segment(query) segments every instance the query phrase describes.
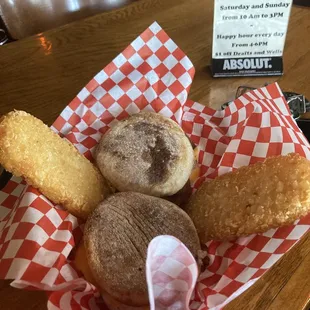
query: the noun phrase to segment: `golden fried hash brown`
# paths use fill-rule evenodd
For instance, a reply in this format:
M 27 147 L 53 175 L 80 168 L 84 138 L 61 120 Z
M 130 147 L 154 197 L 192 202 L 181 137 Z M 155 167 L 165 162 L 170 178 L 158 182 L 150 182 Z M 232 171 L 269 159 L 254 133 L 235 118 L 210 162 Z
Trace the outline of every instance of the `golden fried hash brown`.
M 14 175 L 24 177 L 28 184 L 32 185 L 37 188 L 48 198 L 55 203 L 63 205 L 69 212 L 77 216 L 85 219 L 88 215 L 105 197 L 108 193 L 108 188 L 103 177 L 95 166 L 76 150 L 73 145 L 61 138 L 49 128 L 40 120 L 25 112 L 21 111 L 15 111 L 9 113 L 1 118 L 0 123 L 0 162 L 6 170 L 11 171 Z
M 190 200 L 186 210 L 192 219 L 198 231 L 201 242 L 205 242 L 212 239 L 218 240 L 225 239 L 230 239 L 254 233 L 264 232 L 269 229 L 293 223 L 297 219 L 310 212 L 310 162 L 306 159 L 297 154 L 290 154 L 285 156 L 279 156 L 268 158 L 262 163 L 257 163 L 250 166 L 240 168 L 232 173 L 228 173 L 203 184 Z

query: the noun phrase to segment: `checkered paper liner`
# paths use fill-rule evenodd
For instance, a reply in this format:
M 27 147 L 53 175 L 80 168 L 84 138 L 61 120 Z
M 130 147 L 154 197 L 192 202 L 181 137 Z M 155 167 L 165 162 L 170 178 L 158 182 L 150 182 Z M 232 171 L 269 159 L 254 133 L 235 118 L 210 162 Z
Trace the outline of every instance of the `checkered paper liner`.
M 205 180 L 210 179 L 244 165 L 250 165 L 269 156 L 296 152 L 310 159 L 309 144 L 290 115 L 289 109 L 277 83 L 245 94 L 233 102 L 224 111 L 216 111 L 187 99 L 188 93 L 194 74 L 194 67 L 188 58 L 158 25 L 154 23 L 136 39 L 106 67 L 102 70 L 90 81 L 64 110 L 54 123 L 52 129 L 71 142 L 85 156 L 92 160 L 92 153 L 101 136 L 116 122 L 140 111 L 156 111 L 178 122 L 199 150 L 198 162 L 200 167 L 200 175 L 193 186 L 194 190 Z M 106 309 L 95 287 L 85 281 L 81 274 L 74 268 L 71 258 L 75 246 L 81 238 L 83 226 L 78 220 L 60 207 L 55 206 L 35 189 L 26 185 L 22 180 L 13 177 L 0 194 L 0 279 L 14 279 L 12 285 L 19 288 L 39 289 L 49 291 L 48 309 Z M 254 235 L 228 242 L 211 241 L 207 244 L 210 264 L 200 276 L 190 303 L 190 309 L 219 309 L 247 289 L 306 233 L 310 227 L 310 215 L 289 226 L 270 230 L 264 234 Z
M 146 271 L 150 305 L 150 310 L 189 310 L 189 302 L 197 281 L 198 273 L 197 263 L 191 253 L 181 241 L 174 237 L 165 235 L 163 236 L 158 236 L 151 241 L 148 247 L 146 265 Z

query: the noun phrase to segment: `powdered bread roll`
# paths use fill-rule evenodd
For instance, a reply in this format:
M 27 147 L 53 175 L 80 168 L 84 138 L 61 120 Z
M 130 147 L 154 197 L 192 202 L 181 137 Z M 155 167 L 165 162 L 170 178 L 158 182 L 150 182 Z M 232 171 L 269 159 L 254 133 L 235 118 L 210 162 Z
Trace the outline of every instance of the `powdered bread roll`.
M 99 168 L 104 176 L 120 191 L 135 191 L 154 196 L 167 196 L 172 195 L 179 191 L 185 184 L 189 178 L 194 165 L 194 154 L 193 149 L 189 140 L 177 123 L 159 114 L 147 112 L 144 112 L 134 115 L 123 121 L 118 122 L 112 129 L 103 136 L 99 144 L 95 157 Z
M 196 258 L 199 254 L 200 244 L 196 230 L 191 220 L 185 212 L 172 203 L 163 199 L 132 192 L 123 192 L 111 196 L 101 203 L 88 218 L 85 228 L 84 241 L 89 267 L 98 286 L 106 292 L 114 299 L 126 305 L 138 307 L 148 305 L 148 297 L 145 268 L 147 249 L 149 242 L 158 235 L 172 235 L 182 241 Z
M 83 273 L 84 277 L 88 282 L 92 284 L 98 288 L 99 286 L 94 279 L 87 261 L 86 250 L 85 251 L 84 241 L 82 240 L 78 246 L 77 249 L 74 260 L 74 264 L 77 269 Z M 116 300 L 110 295 L 101 288 L 99 288 L 102 297 L 109 309 L 110 310 L 149 310 L 149 306 L 136 307 L 130 306 L 123 304 Z

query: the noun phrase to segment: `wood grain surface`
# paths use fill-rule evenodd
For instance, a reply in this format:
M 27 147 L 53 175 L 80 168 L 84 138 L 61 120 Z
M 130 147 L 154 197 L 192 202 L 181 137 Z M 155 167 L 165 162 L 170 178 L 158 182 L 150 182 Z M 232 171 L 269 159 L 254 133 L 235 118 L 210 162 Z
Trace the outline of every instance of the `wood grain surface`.
M 0 47 L 0 115 L 15 109 L 26 110 L 51 125 L 62 110 L 88 81 L 130 43 L 138 35 L 155 20 L 160 24 L 191 59 L 196 69 L 196 74 L 189 98 L 217 109 L 222 103 L 233 99 L 238 86 L 247 85 L 258 87 L 271 82 L 278 81 L 282 90 L 299 92 L 310 98 L 310 9 L 293 7 L 292 11 L 284 56 L 284 64 L 285 74 L 281 77 L 213 79 L 210 73 L 210 68 L 213 9 L 213 0 L 141 0 L 125 8 L 103 14 L 81 21 L 26 39 Z M 305 308 L 310 294 L 310 234 L 308 234 L 268 272 L 247 291 L 227 306 L 226 310 L 240 309 L 271 310 L 281 309 L 300 310 Z M 8 287 L 8 282 L 2 281 L 0 287 L 0 309 L 45 309 L 46 303 L 44 293 L 19 291 Z

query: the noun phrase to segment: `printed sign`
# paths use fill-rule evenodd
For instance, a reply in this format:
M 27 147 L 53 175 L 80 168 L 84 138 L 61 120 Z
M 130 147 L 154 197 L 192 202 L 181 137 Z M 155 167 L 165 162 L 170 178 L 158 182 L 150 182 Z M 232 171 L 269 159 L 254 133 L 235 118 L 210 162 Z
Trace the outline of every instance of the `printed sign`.
M 282 58 L 290 12 L 293 0 L 215 0 L 213 38 L 212 65 L 213 77 L 237 76 L 283 75 L 283 65 Z

